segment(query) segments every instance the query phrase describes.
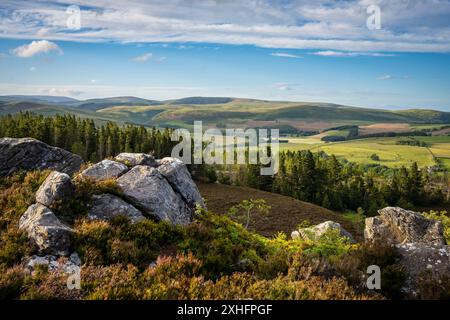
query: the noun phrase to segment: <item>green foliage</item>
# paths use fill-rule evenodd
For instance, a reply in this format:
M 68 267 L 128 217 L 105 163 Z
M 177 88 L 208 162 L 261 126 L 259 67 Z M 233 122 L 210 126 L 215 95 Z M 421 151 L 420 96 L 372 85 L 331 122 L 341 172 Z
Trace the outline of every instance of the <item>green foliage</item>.
M 269 213 L 271 207 L 265 203 L 267 202 L 263 199 L 251 199 L 247 200 L 244 200 L 239 204 L 232 206 L 229 210 L 228 215 L 235 221 L 244 225 L 247 230 L 252 215 L 256 210 L 261 216 Z
M 365 221 L 366 217 L 364 214 L 364 210 L 361 207 L 357 212 L 349 211 L 344 212 L 342 216 L 345 219 L 353 224 L 358 232 L 362 232 L 365 226 Z
M 442 222 L 444 229 L 444 236 L 446 240 L 447 244 L 450 244 L 450 217 L 447 211 L 436 211 L 432 210 L 428 213 L 424 212 L 423 214 L 426 218 Z
M 214 169 L 208 166 L 205 170 L 205 174 L 208 180 L 208 182 L 213 183 L 215 183 L 218 179 L 216 172 Z
M 126 264 L 130 263 L 137 266 L 144 267 L 156 259 L 160 251 L 175 243 L 176 240 L 180 238 L 182 232 L 176 227 L 172 226 L 166 222 L 155 222 L 150 220 L 146 220 L 133 224 L 124 217 L 119 216 L 113 219 L 111 223 L 100 221 L 95 221 L 79 220 L 75 225 L 74 248 L 80 255 L 85 263 L 89 265 L 107 265 L 117 263 Z
M 187 253 L 191 252 L 199 259 L 203 261 L 202 272 L 209 278 L 214 278 L 221 274 L 229 274 L 235 271 L 249 270 L 253 270 L 255 266 L 268 252 L 261 237 L 248 231 L 240 225 L 234 222 L 227 217 L 212 214 L 201 209 L 197 213 L 197 219 L 184 229 L 183 241 L 178 246 L 181 251 Z M 247 263 L 242 263 L 243 259 Z
M 368 215 L 376 214 L 377 210 L 389 205 L 409 208 L 441 204 L 445 201 L 444 196 L 445 185 L 448 181 L 448 177 L 432 177 L 424 170 L 420 170 L 415 162 L 408 168 L 391 169 L 377 165 L 370 167 L 349 162 L 339 161 L 333 156 L 322 153 L 313 154 L 309 151 L 286 151 L 279 154 L 279 172 L 273 176 L 261 176 L 257 165 L 225 166 L 218 166 L 219 173 L 232 172 L 229 177 L 233 177 L 233 184 L 242 185 L 286 195 L 300 200 L 310 202 L 337 211 L 349 210 L 356 211 L 359 207 Z
M 93 119 L 77 118 L 72 115 L 57 115 L 53 117 L 46 117 L 26 112 L 13 115 L 0 116 L 0 137 L 32 137 L 51 145 L 56 146 L 80 155 L 86 161 L 96 162 L 107 157 L 114 156 L 121 152 L 137 152 L 152 153 L 159 158 L 170 155 L 172 148 L 176 142 L 172 142 L 170 138 L 172 130 L 168 129 L 163 130 L 147 129 L 142 126 L 135 126 L 131 125 L 119 126 L 115 123 L 109 122 L 99 127 L 96 126 Z
M 336 229 L 330 229 L 318 237 L 316 237 L 312 240 L 305 241 L 305 244 L 303 250 L 304 253 L 314 255 L 314 256 L 325 257 L 333 259 L 342 255 L 350 251 L 353 246 L 352 246 L 347 237 L 340 237 L 340 231 Z M 310 237 L 311 239 L 314 237 Z

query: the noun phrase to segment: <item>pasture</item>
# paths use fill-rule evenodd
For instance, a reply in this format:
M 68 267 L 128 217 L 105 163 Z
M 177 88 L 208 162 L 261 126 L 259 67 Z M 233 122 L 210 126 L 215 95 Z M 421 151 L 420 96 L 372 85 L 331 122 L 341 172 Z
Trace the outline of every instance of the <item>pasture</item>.
M 420 167 L 434 166 L 440 164 L 448 170 L 450 167 L 450 136 L 443 136 L 415 137 L 416 139 L 427 143 L 430 147 L 424 147 L 404 145 L 397 145 L 398 137 L 380 138 L 373 138 L 336 142 L 325 143 L 317 136 L 302 138 L 289 138 L 289 143 L 280 144 L 280 150 L 310 150 L 314 152 L 324 151 L 328 154 L 333 154 L 339 159 L 346 159 L 350 161 L 365 164 L 379 164 L 394 168 L 394 167 L 409 166 L 416 161 Z M 379 157 L 379 161 L 371 159 L 371 154 L 375 154 Z

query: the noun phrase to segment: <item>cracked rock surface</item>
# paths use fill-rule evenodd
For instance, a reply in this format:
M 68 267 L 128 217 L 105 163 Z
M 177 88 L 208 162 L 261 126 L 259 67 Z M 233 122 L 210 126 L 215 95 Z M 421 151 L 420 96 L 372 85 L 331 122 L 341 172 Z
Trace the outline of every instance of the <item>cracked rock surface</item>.
M 8 175 L 20 170 L 50 169 L 69 174 L 70 175 L 78 171 L 81 166 L 84 162 L 81 157 L 60 148 L 50 146 L 38 140 L 30 138 L 0 138 L 0 176 Z

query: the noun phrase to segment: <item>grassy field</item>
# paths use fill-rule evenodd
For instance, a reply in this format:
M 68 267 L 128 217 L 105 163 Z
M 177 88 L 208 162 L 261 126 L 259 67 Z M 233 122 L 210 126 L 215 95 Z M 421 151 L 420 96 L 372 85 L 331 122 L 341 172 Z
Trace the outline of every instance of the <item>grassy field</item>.
M 425 141 L 430 147 L 430 148 L 395 144 L 400 138 L 373 138 L 330 143 L 325 143 L 321 141 L 319 135 L 310 137 L 302 138 L 290 138 L 288 143 L 284 143 L 280 145 L 280 150 L 310 150 L 314 152 L 323 151 L 329 154 L 333 154 L 339 158 L 359 163 L 367 164 L 376 163 L 391 167 L 410 166 L 413 162 L 417 162 L 420 167 L 433 166 L 439 163 L 450 170 L 450 136 L 414 137 L 418 140 Z M 377 154 L 380 159 L 379 162 L 371 159 L 371 154 Z

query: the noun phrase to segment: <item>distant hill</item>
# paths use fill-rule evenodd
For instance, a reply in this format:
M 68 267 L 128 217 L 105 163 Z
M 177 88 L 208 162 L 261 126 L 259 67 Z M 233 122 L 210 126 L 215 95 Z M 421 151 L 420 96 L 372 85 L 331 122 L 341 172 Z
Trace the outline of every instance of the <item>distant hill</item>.
M 17 101 L 25 102 L 29 102 L 47 104 L 66 104 L 75 103 L 79 101 L 79 100 L 73 98 L 61 96 L 34 95 L 12 95 L 10 96 L 0 96 L 0 102 L 19 102 Z
M 0 96 L 0 115 L 25 111 L 32 111 L 39 114 L 48 115 L 70 113 L 83 117 L 88 117 L 103 121 L 116 121 L 120 123 L 130 123 L 153 126 L 188 127 L 192 126 L 194 120 L 202 120 L 206 126 L 261 127 L 289 127 L 304 131 L 316 130 L 345 125 L 367 125 L 379 123 L 438 124 L 445 124 L 450 123 L 450 112 L 420 109 L 398 110 L 390 110 L 363 108 L 327 103 L 305 102 L 273 101 L 224 97 L 191 97 L 162 101 L 145 99 L 129 96 L 81 100 L 66 97 L 13 95 L 15 96 Z
M 121 106 L 128 105 L 126 106 L 147 105 L 156 105 L 162 103 L 158 101 L 126 96 L 124 97 L 116 97 L 96 99 L 90 99 L 82 101 L 78 101 L 70 104 L 71 106 L 86 110 L 92 110 L 94 111 L 109 107 L 116 106 Z
M 186 97 L 188 98 L 184 98 L 173 100 L 166 101 L 170 104 L 176 105 L 183 104 L 195 104 L 199 105 L 210 104 L 225 104 L 230 102 L 234 100 L 234 98 L 224 97 Z

